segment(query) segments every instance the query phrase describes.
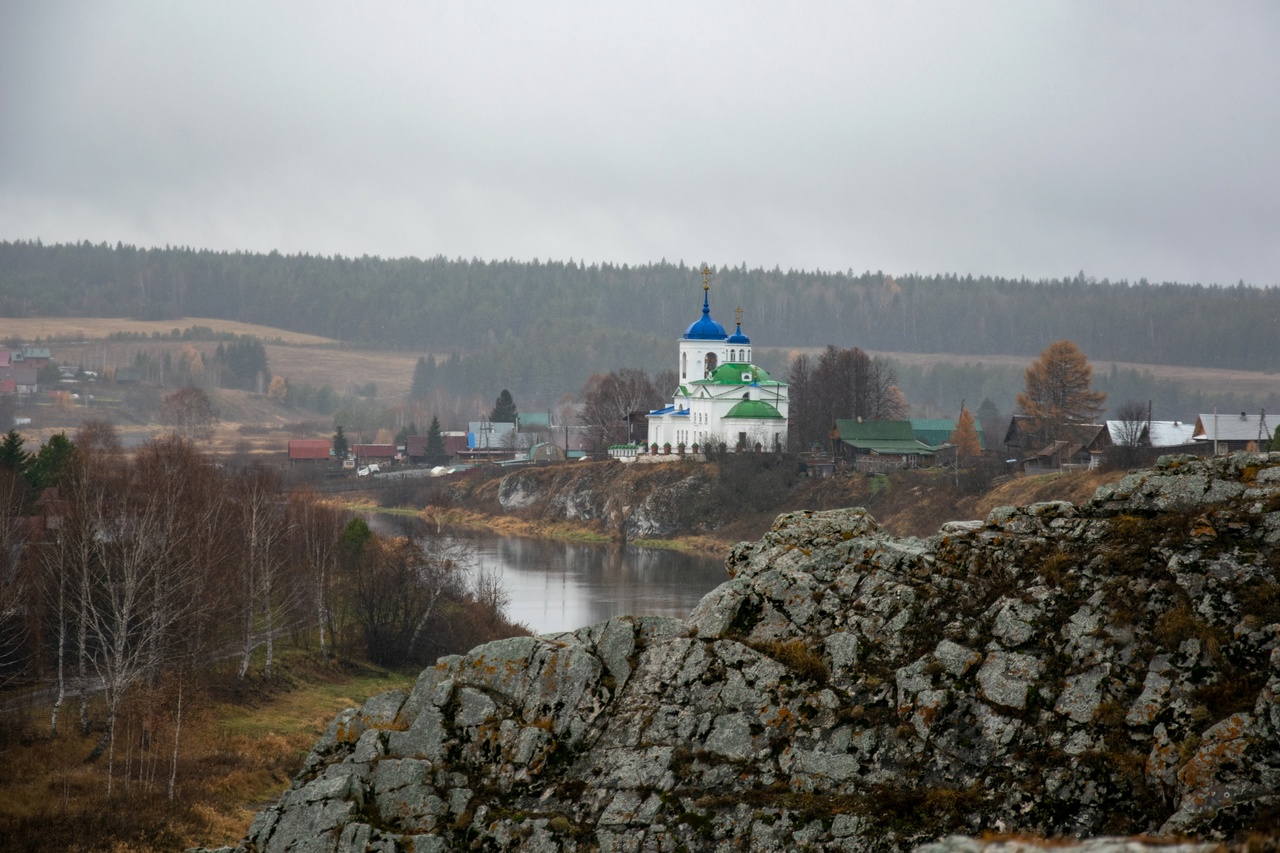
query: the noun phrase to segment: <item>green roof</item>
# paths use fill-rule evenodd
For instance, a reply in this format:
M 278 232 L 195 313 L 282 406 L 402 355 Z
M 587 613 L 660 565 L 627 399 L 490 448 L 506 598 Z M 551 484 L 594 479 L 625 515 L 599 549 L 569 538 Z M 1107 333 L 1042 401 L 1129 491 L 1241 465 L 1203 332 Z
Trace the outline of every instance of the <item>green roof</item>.
M 519 423 L 522 428 L 550 428 L 551 423 L 550 414 L 546 412 L 532 412 L 519 414 Z
M 741 401 L 734 405 L 724 417 L 731 418 L 776 419 L 783 419 L 781 413 L 772 405 L 762 400 L 748 400 Z
M 952 434 L 956 427 L 956 419 L 934 418 L 911 418 L 910 422 L 915 438 L 923 443 L 935 446 L 950 443 Z M 979 439 L 980 447 L 985 449 L 985 437 L 981 425 L 975 419 L 974 423 Z
M 766 371 L 752 364 L 728 362 L 717 367 L 706 379 L 696 380 L 692 384 L 698 385 L 749 385 L 753 384 L 766 385 L 779 385 L 784 384 L 774 381 Z
M 834 422 L 842 443 L 854 448 L 880 454 L 919 454 L 930 455 L 936 450 L 935 446 L 927 445 L 916 439 L 911 422 L 907 420 L 893 421 L 883 421 L 847 419 L 840 419 Z

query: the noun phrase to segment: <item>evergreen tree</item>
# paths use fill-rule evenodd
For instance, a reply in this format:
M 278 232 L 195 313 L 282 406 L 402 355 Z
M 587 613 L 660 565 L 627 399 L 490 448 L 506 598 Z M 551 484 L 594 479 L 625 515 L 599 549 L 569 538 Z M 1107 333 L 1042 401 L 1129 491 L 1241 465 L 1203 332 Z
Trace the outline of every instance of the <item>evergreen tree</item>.
M 448 460 L 448 456 L 445 446 L 438 417 L 433 417 L 428 431 L 425 451 L 426 463 L 432 466 L 444 465 Z
M 406 445 L 408 437 L 418 435 L 419 431 L 415 424 L 409 423 L 402 427 L 397 433 L 394 440 L 397 446 Z
M 24 474 L 31 458 L 29 453 L 22 449 L 25 442 L 24 437 L 15 430 L 10 430 L 0 442 L 0 468 L 4 468 L 16 474 Z
M 334 457 L 340 461 L 344 460 L 349 453 L 350 447 L 342 426 L 338 425 L 332 440 L 332 448 Z
M 74 445 L 63 432 L 51 436 L 35 457 L 30 457 L 26 472 L 27 478 L 33 489 L 39 490 L 59 484 L 71 465 L 75 450 Z
M 425 399 L 434 388 L 436 380 L 436 367 L 434 359 L 424 356 L 419 358 L 415 366 L 411 387 L 409 394 L 411 399 Z
M 518 416 L 517 406 L 509 390 L 503 389 L 496 399 L 495 404 L 491 412 L 489 420 L 494 423 L 516 423 Z
M 1277 426 L 1275 430 L 1274 435 L 1269 445 L 1269 451 L 1274 452 L 1280 452 L 1280 426 Z
M 1002 440 L 1004 429 L 1007 425 L 1006 419 L 995 402 L 985 396 L 977 411 L 977 420 L 980 425 L 988 448 L 998 446 Z

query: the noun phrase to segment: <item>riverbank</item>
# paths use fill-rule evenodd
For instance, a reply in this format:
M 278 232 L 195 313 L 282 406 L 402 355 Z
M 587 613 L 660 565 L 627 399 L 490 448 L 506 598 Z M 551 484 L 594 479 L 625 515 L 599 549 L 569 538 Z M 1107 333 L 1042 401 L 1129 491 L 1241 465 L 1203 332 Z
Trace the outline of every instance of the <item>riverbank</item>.
M 602 531 L 598 525 L 562 520 L 531 519 L 517 515 L 492 513 L 484 511 L 430 506 L 420 509 L 408 507 L 383 507 L 366 499 L 335 504 L 349 511 L 359 513 L 374 513 L 409 518 L 418 518 L 435 527 L 505 536 L 594 544 L 619 544 L 621 540 Z M 674 551 L 723 559 L 737 541 L 715 536 L 685 535 L 668 538 L 648 538 L 632 540 L 625 543 L 645 548 Z
M 782 460 L 749 457 L 722 463 L 627 466 L 614 463 L 591 463 L 478 474 L 452 485 L 439 502 L 421 506 L 382 507 L 369 498 L 341 504 L 350 510 L 417 517 L 437 526 L 509 536 L 587 543 L 626 543 L 723 559 L 738 542 L 759 540 L 781 512 L 865 507 L 885 530 L 896 536 L 931 536 L 947 521 L 984 518 L 996 507 L 1062 499 L 1077 504 L 1088 500 L 1099 486 L 1118 481 L 1125 472 L 1078 472 L 992 478 L 964 471 L 959 478 L 943 469 L 903 470 L 873 477 L 851 472 L 823 478 L 805 476 L 800 467 Z
M 996 507 L 1062 499 L 1077 504 L 1088 501 L 1100 486 L 1120 481 L 1125 471 L 1091 471 L 998 477 L 976 470 L 954 472 L 941 469 L 912 469 L 871 476 L 849 471 L 826 477 L 808 477 L 802 466 L 782 460 L 749 457 L 702 465 L 676 464 L 637 467 L 606 463 L 564 471 L 553 468 L 531 469 L 472 483 L 451 493 L 448 508 L 427 508 L 466 525 L 525 535 L 596 541 L 626 541 L 724 557 L 738 542 L 759 540 L 782 512 L 860 507 L 867 509 L 887 532 L 897 536 L 930 537 L 949 521 L 984 518 Z

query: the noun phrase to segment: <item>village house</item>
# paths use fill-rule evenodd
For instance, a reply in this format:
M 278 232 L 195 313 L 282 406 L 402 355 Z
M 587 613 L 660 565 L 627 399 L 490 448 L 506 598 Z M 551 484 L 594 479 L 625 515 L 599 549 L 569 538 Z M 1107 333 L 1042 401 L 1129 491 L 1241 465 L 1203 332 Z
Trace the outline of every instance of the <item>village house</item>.
M 1239 451 L 1259 449 L 1274 436 L 1273 428 L 1267 424 L 1265 412 L 1255 415 L 1241 413 L 1210 413 L 1198 415 L 1193 435 L 1196 440 L 1209 442 L 1213 448 L 1212 452 L 1221 455 Z
M 931 465 L 938 448 L 917 439 L 910 420 L 882 421 L 855 419 L 837 419 L 834 424 L 835 450 L 837 456 L 849 461 L 861 471 L 883 471 L 896 468 L 913 468 Z
M 924 444 L 936 447 L 950 444 L 957 425 L 956 419 L 940 418 L 909 418 L 914 437 Z M 975 420 L 974 427 L 978 436 L 980 448 L 985 451 L 987 447 L 984 432 L 981 424 Z
M 291 466 L 296 466 L 300 464 L 321 464 L 330 462 L 332 458 L 330 443 L 328 439 L 294 439 L 288 441 L 288 459 Z

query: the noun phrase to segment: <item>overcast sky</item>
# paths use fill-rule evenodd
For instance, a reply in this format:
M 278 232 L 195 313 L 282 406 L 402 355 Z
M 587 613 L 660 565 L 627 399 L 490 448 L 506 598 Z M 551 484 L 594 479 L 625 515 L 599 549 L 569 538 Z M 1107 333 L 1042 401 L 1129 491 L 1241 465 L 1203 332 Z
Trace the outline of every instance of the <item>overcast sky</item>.
M 511 2 L 507 3 L 57 2 L 0 0 L 0 239 L 82 240 L 287 252 L 644 262 L 660 260 L 827 270 L 1096 277 L 1280 285 L 1280 4 L 1273 2 L 979 2 L 691 3 Z

